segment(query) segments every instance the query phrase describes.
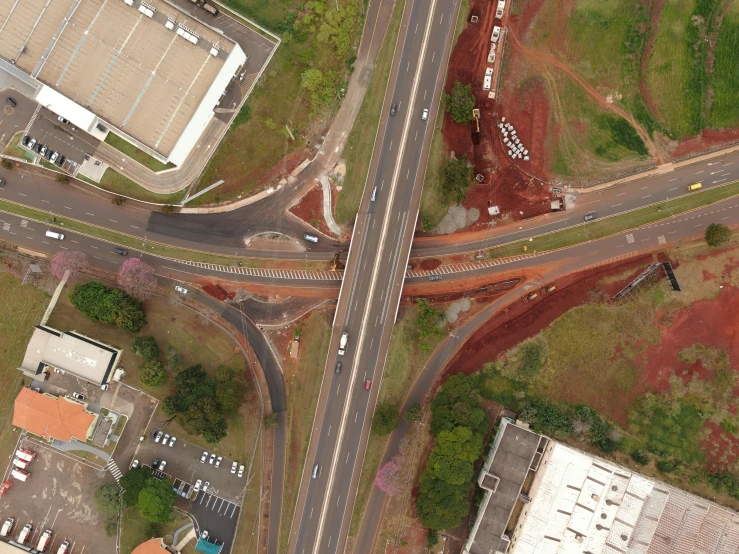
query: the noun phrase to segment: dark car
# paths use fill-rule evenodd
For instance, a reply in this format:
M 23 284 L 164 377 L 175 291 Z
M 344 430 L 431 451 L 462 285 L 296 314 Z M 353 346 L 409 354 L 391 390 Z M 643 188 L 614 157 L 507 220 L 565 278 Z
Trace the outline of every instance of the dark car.
M 398 107 L 398 105 L 396 104 L 392 104 L 391 106 L 390 115 L 392 116 L 396 115 Z
M 59 155 L 59 156 L 55 162 L 54 162 L 57 166 L 62 167 L 64 162 L 66 159 L 64 155 Z
M 336 363 L 335 368 L 335 374 L 337 375 L 341 373 L 342 365 L 342 364 L 340 361 Z
M 158 432 L 158 429 L 153 429 L 151 433 L 150 434 L 150 438 L 154 439 L 156 436 Z
M 16 107 L 16 103 L 13 98 L 9 97 L 6 98 L 6 103 L 11 106 L 14 107 Z
M 123 248 L 117 247 L 116 247 L 111 251 L 114 253 L 119 255 L 126 256 L 128 255 L 128 250 Z
M 2 179 L 0 179 L 0 187 L 4 187 L 5 185 L 5 181 Z
M 55 153 L 53 150 L 48 149 L 45 153 L 44 156 L 45 156 L 47 160 L 51 161 L 51 159 Z M 56 157 L 53 158 L 56 159 Z
M 152 469 L 156 470 L 158 468 L 160 461 L 158 458 L 154 458 L 153 462 L 152 463 Z
M 593 212 L 586 214 L 584 217 L 584 221 L 590 221 L 596 218 L 598 216 L 594 213 Z
M 27 147 L 30 141 L 30 136 L 28 135 L 24 135 L 24 136 L 22 139 L 22 145 Z

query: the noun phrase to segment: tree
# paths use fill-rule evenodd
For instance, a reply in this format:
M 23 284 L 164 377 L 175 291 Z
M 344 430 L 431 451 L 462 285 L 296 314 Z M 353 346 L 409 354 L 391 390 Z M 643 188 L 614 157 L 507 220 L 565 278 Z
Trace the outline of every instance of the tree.
M 6 159 L 3 159 L 1 164 L 3 168 L 10 170 L 14 169 L 13 168 L 13 165 L 11 161 Z
M 107 483 L 100 486 L 95 492 L 94 497 L 98 511 L 107 516 L 116 516 L 121 512 L 123 505 L 122 493 L 119 486 Z
M 149 387 L 157 387 L 163 385 L 166 380 L 166 371 L 162 363 L 157 360 L 150 360 L 145 364 L 140 376 L 141 383 Z
M 94 321 L 99 321 L 110 324 L 115 324 L 122 329 L 138 333 L 146 323 L 146 315 L 141 302 L 130 297 L 122 290 L 109 288 L 98 282 L 89 282 L 76 286 L 69 297 L 73 306 Z
M 461 202 L 465 199 L 467 190 L 471 183 L 472 169 L 465 156 L 458 158 L 453 158 L 445 161 L 442 167 L 441 188 L 447 193 L 456 196 L 457 202 Z
M 166 523 L 174 521 L 174 515 L 173 507 L 178 495 L 172 488 L 171 479 L 147 479 L 145 486 L 139 493 L 137 503 L 140 512 L 143 517 L 150 521 L 160 523 Z
M 307 69 L 302 75 L 301 80 L 301 86 L 311 93 L 311 100 L 315 112 L 331 102 L 337 92 L 337 76 L 335 72 L 331 70 L 324 72 L 315 68 Z
M 330 10 L 326 12 L 323 23 L 321 25 L 317 37 L 318 41 L 325 43 L 331 42 L 335 47 L 336 51 L 339 56 L 345 56 L 350 50 L 355 32 L 357 28 L 358 17 L 359 13 L 355 4 L 349 3 L 341 7 L 338 11 L 334 10 Z
M 158 357 L 160 353 L 160 350 L 156 342 L 156 339 L 152 336 L 139 336 L 134 339 L 131 349 L 132 352 L 142 358 L 146 363 Z
M 224 381 L 220 380 L 216 382 L 215 397 L 216 400 L 222 410 L 227 413 L 233 412 L 237 410 L 241 404 L 244 390 L 242 383 L 236 380 Z
M 411 423 L 419 421 L 421 415 L 421 411 L 420 407 L 418 403 L 413 403 L 406 411 L 403 416 L 403 417 L 407 422 Z
M 726 225 L 713 223 L 705 229 L 705 242 L 711 247 L 718 247 L 728 242 L 731 238 L 731 230 Z
M 372 431 L 381 436 L 388 435 L 397 427 L 399 416 L 397 408 L 394 405 L 386 403 L 382 403 L 377 405 L 372 423 Z
M 451 119 L 457 123 L 464 124 L 469 123 L 473 118 L 472 111 L 475 107 L 476 99 L 472 92 L 472 85 L 466 85 L 456 80 L 453 86 L 451 94 L 444 94 L 444 100 L 446 107 L 446 111 L 450 113 Z
M 400 456 L 394 456 L 392 459 L 378 470 L 375 480 L 375 485 L 387 495 L 392 496 L 396 495 L 400 490 L 404 473 L 403 468 L 405 464 L 405 460 Z
M 70 278 L 74 277 L 79 271 L 83 267 L 88 263 L 87 257 L 84 253 L 77 251 L 70 251 L 65 250 L 57 252 L 52 258 L 51 263 L 51 270 L 52 274 L 56 279 L 61 280 L 68 269 L 70 272 Z
M 126 506 L 133 506 L 137 504 L 140 492 L 144 489 L 148 480 L 150 480 L 152 476 L 151 468 L 144 466 L 130 469 L 120 480 L 120 485 L 125 491 L 122 496 L 123 502 Z
M 439 339 L 443 334 L 443 327 L 438 324 L 443 323 L 444 313 L 436 309 L 423 299 L 417 301 L 418 313 L 416 321 L 420 342 L 420 346 L 423 351 L 428 351 L 430 347 L 428 342 L 429 338 Z
M 122 265 L 118 273 L 117 280 L 118 284 L 131 296 L 139 300 L 142 300 L 156 289 L 157 282 L 154 268 L 145 263 L 139 258 L 134 257 L 126 260 Z

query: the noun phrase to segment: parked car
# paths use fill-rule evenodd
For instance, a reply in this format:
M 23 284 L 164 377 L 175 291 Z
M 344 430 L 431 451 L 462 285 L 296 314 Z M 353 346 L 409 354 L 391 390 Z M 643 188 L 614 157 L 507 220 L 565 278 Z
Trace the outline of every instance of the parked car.
M 73 391 L 72 396 L 75 398 L 81 401 L 85 400 L 85 396 L 79 393 Z
M 202 463 L 205 463 L 208 457 L 208 452 L 206 451 L 204 451 L 200 459 L 201 464 Z
M 37 143 L 37 139 L 33 138 L 31 138 L 27 145 L 28 149 L 33 150 Z
M 60 155 L 56 162 L 55 162 L 57 166 L 62 167 L 66 159 L 64 155 Z
M 58 159 L 59 155 L 57 152 L 52 152 L 52 153 L 49 157 L 49 161 L 53 163 Z
M 201 488 L 202 483 L 202 479 L 198 479 L 195 484 L 194 489 L 193 489 L 195 493 L 199 492 Z
M 216 454 L 214 453 L 213 452 L 210 456 L 209 460 L 209 464 L 213 464 L 216 458 Z
M 365 382 L 365 390 L 370 390 L 371 386 L 371 379 L 367 379 Z
M 0 187 L 4 187 L 5 185 L 5 181 L 2 179 L 0 179 Z
M 169 442 L 169 446 L 172 447 L 173 447 L 176 441 L 177 440 L 175 436 L 172 436 Z
M 64 124 L 69 124 L 69 122 L 68 120 L 61 116 L 59 116 L 58 119 L 58 121 Z
M 45 155 L 48 150 L 48 148 L 44 145 L 40 144 L 38 148 L 38 152 L 41 156 L 45 156 Z
M 7 97 L 6 99 L 6 103 L 12 107 L 14 108 L 17 105 L 14 99 L 10 97 Z
M 494 28 L 491 37 L 491 42 L 495 43 L 498 42 L 501 32 L 501 27 L 499 26 L 494 26 Z
M 203 489 L 202 489 L 204 493 L 207 492 L 210 485 L 210 482 L 208 481 L 206 481 L 203 486 Z
M 208 538 L 209 534 L 210 533 L 206 530 L 203 530 L 200 536 L 200 538 L 204 540 Z
M 58 368 L 56 368 L 54 369 L 55 373 L 60 374 L 64 374 L 64 371 Z
M 215 467 L 218 468 L 219 468 L 222 461 L 222 456 L 218 456 L 218 457 L 215 463 Z
M 158 443 L 160 442 L 162 438 L 164 433 L 160 431 L 159 431 L 156 436 L 155 438 L 155 442 Z
M 24 135 L 24 136 L 22 139 L 22 145 L 27 147 L 30 141 L 31 140 L 29 135 Z
M 165 434 L 162 441 L 162 445 L 164 445 L 166 446 L 169 440 L 170 436 L 168 433 L 166 434 Z
M 51 157 L 55 152 L 52 150 L 47 149 L 45 154 L 44 155 L 47 160 L 50 160 Z
M 237 470 L 238 465 L 237 462 L 234 461 L 232 464 L 231 470 L 231 474 L 235 474 Z
M 164 460 L 159 464 L 159 468 L 158 469 L 163 472 L 165 468 L 167 463 L 166 460 Z
M 158 469 L 160 462 L 161 461 L 157 458 L 154 458 L 151 468 L 155 470 Z
M 140 460 L 136 459 L 132 461 L 131 468 L 135 468 L 139 466 L 139 461 Z
M 242 463 L 239 467 L 238 473 L 238 477 L 242 477 L 245 469 L 243 464 Z
M 156 435 L 157 437 L 158 430 L 154 428 L 150 434 L 150 438 L 155 439 Z
M 186 288 L 179 286 L 175 286 L 174 288 L 176 292 L 180 293 L 181 294 L 187 294 L 188 290 Z
M 106 391 L 104 390 L 108 390 L 109 386 L 109 384 L 104 384 L 100 386 L 101 390 Z

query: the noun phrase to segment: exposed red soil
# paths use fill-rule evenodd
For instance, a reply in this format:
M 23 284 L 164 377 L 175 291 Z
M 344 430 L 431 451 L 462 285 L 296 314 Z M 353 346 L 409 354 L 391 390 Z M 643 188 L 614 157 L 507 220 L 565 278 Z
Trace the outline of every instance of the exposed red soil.
M 302 220 L 326 234 L 331 234 L 323 217 L 323 194 L 321 184 L 316 184 L 313 188 L 308 191 L 306 195 L 301 198 L 298 203 L 292 206 L 289 211 Z
M 431 270 L 435 269 L 441 265 L 441 260 L 434 258 L 424 258 L 419 265 L 418 263 L 418 268 L 424 270 Z M 416 264 L 413 264 L 415 269 Z
M 516 287 L 523 281 L 523 278 L 514 278 L 502 281 L 497 280 L 488 284 L 480 284 L 465 291 L 459 291 L 431 294 L 424 294 L 412 296 L 401 296 L 401 304 L 409 304 L 414 303 L 417 298 L 423 298 L 433 304 L 437 304 L 456 301 L 463 298 L 478 299 L 490 299 Z
M 207 283 L 203 285 L 203 291 L 209 295 L 221 301 L 228 299 L 232 299 L 234 297 L 234 293 L 230 293 L 218 284 L 211 283 Z
M 725 432 L 720 426 L 708 420 L 703 427 L 709 434 L 707 438 L 701 443 L 705 453 L 709 460 L 709 467 L 713 470 L 722 470 L 729 469 L 739 457 L 739 439 L 730 434 Z
M 265 187 L 287 177 L 304 161 L 312 156 L 312 152 L 307 148 L 301 148 L 284 157 L 273 167 L 259 178 L 259 185 Z
M 699 135 L 684 140 L 679 143 L 677 147 L 670 151 L 670 156 L 674 159 L 679 159 L 688 157 L 695 154 L 712 150 L 723 147 L 726 147 L 739 141 L 739 129 L 724 129 L 718 130 L 706 129 Z

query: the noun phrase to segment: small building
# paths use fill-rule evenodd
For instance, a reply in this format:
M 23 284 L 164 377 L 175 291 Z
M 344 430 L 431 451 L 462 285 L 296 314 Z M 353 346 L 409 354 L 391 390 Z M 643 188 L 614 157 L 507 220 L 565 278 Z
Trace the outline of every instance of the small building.
M 17 396 L 14 404 L 13 425 L 48 440 L 56 439 L 67 442 L 74 440 L 85 442 L 93 436 L 99 415 L 88 411 L 86 404 L 67 397 L 57 397 L 47 394 L 36 392 L 28 388 L 23 388 Z
M 619 554 L 652 554 L 686 552 L 736 552 L 739 544 L 739 513 L 667 484 L 646 477 L 626 468 L 545 437 L 504 418 L 478 480 L 485 493 L 474 524 L 464 548 L 463 554 Z
M 161 538 L 153 538 L 137 546 L 132 552 L 132 554 L 169 554 L 175 551 L 167 547 Z
M 29 342 L 22 364 L 18 369 L 32 379 L 44 380 L 44 374 L 58 369 L 99 386 L 108 382 L 112 377 L 121 356 L 122 351 L 73 331 L 65 333 L 43 325 L 37 325 Z

